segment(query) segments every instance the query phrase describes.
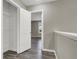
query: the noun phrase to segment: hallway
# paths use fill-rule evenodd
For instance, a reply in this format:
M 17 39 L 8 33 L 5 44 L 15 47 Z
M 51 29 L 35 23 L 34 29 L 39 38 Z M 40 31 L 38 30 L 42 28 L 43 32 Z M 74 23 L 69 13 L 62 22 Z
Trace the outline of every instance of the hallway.
M 77 4 L 76 6 L 77 2 L 76 0 L 2 0 L 2 17 L 1 35 L 1 46 L 2 54 L 3 58 L 1 59 L 77 59 L 77 24 L 77 9 L 76 11 Z M 40 37 L 42 38 L 37 38 Z
M 4 56 L 4 59 L 55 59 L 55 56 L 52 56 L 42 55 L 41 48 L 41 40 L 37 38 L 33 38 L 32 41 L 32 48 L 31 49 L 20 54 L 19 55 L 15 54 L 8 54 Z

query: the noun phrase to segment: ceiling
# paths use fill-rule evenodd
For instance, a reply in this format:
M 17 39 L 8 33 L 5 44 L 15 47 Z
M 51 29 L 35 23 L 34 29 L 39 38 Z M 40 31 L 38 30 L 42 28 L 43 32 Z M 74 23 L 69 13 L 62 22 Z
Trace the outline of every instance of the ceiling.
M 57 0 L 21 0 L 21 1 L 25 6 L 36 5 L 38 4 L 51 2 L 55 1 Z

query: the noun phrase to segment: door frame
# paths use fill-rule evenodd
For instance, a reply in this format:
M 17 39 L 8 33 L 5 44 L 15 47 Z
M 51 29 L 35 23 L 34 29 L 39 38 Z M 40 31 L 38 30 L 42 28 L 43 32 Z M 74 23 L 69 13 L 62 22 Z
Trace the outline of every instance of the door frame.
M 41 21 L 42 25 L 42 36 L 41 34 L 42 41 L 42 45 L 41 43 L 42 47 L 41 50 L 43 50 L 44 46 L 44 36 L 43 38 L 44 34 L 44 17 L 43 19 L 44 12 L 42 8 L 41 10 L 37 10 L 31 11 L 31 15 L 32 13 L 41 12 L 42 13 L 41 17 L 42 17 Z M 31 20 L 32 20 L 32 19 L 31 18 Z

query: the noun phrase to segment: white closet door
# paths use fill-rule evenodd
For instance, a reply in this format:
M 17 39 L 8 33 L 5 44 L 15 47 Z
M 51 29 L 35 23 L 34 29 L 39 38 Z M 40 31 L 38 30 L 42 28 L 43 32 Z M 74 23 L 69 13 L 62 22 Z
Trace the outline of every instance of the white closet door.
M 31 13 L 23 9 L 20 9 L 20 42 L 19 40 L 20 45 L 19 43 L 19 49 L 20 47 L 19 53 L 21 53 L 31 48 Z

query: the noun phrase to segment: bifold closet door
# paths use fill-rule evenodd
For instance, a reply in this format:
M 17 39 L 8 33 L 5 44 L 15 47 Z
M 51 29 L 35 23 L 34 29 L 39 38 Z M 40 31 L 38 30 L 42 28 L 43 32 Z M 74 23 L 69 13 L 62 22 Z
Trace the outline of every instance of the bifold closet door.
M 19 53 L 21 53 L 31 48 L 31 13 L 28 11 L 21 8 L 20 9 L 20 37 L 19 44 L 20 42 L 19 47 Z

